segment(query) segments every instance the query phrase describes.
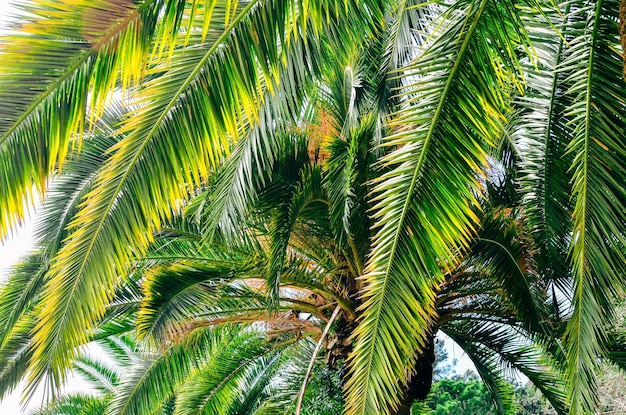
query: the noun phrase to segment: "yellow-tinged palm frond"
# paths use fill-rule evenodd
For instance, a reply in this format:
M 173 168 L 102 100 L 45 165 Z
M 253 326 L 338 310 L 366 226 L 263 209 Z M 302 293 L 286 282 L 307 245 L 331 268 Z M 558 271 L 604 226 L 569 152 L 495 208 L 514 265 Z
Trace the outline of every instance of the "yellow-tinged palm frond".
M 515 48 L 522 40 L 509 30 L 517 24 L 517 11 L 511 2 L 472 1 L 461 1 L 448 8 L 441 5 L 442 16 L 432 24 L 438 28 L 425 52 L 399 72 L 407 84 L 400 92 L 407 102 L 394 116 L 390 125 L 396 132 L 381 144 L 392 150 L 380 161 L 386 171 L 376 182 L 373 213 L 375 232 L 372 250 L 363 279 L 366 285 L 360 323 L 354 334 L 356 343 L 350 362 L 351 369 L 347 385 L 347 414 L 356 415 L 377 413 L 388 414 L 398 407 L 400 395 L 421 350 L 436 321 L 435 299 L 443 270 L 449 270 L 457 260 L 459 251 L 466 249 L 478 219 L 474 212 L 480 187 L 477 176 L 486 163 L 486 149 L 496 141 L 507 106 L 507 92 L 516 81 L 502 67 L 516 68 Z
M 75 133 L 80 135 L 88 123 L 87 108 L 91 108 L 92 117 L 98 115 L 116 86 L 128 87 L 142 78 L 145 72 L 147 55 L 152 45 L 155 32 L 162 30 L 159 26 L 175 27 L 175 17 L 184 11 L 180 2 L 169 0 L 148 0 L 139 3 L 132 1 L 99 1 L 96 9 L 92 1 L 62 0 L 54 2 L 33 0 L 20 5 L 23 9 L 19 26 L 15 24 L 11 33 L 0 38 L 0 161 L 0 186 L 3 196 L 0 202 L 0 236 L 4 237 L 23 216 L 26 201 L 32 201 L 33 183 L 37 192 L 45 191 L 47 177 L 54 169 L 61 166 L 71 147 L 70 141 Z M 162 12 L 173 16 L 167 20 L 159 17 Z
M 63 379 L 63 370 L 74 355 L 73 348 L 85 341 L 94 322 L 104 315 L 106 304 L 112 299 L 114 286 L 119 274 L 125 274 L 130 262 L 143 253 L 152 239 L 152 234 L 208 176 L 230 150 L 230 146 L 258 122 L 258 115 L 267 91 L 271 92 L 280 81 L 276 75 L 295 46 L 332 25 L 326 19 L 346 12 L 324 2 L 308 4 L 305 15 L 301 5 L 281 0 L 267 2 L 256 0 L 238 5 L 233 15 L 230 2 L 214 4 L 207 37 L 203 43 L 189 43 L 169 52 L 168 60 L 157 62 L 147 73 L 147 79 L 134 95 L 135 109 L 124 120 L 117 134 L 125 136 L 109 150 L 110 156 L 97 174 L 91 191 L 69 227 L 70 235 L 52 263 L 45 296 L 39 309 L 40 320 L 34 334 L 36 349 L 31 368 L 31 384 L 35 383 L 48 374 L 54 386 Z M 298 70 L 304 70 L 312 64 L 307 58 L 299 60 Z M 303 19 L 308 29 L 300 28 Z M 375 9 L 366 12 L 369 17 Z
M 142 87 L 137 99 L 137 109 L 127 117 L 119 134 L 128 134 L 109 150 L 110 156 L 94 180 L 94 190 L 87 195 L 83 206 L 70 225 L 71 234 L 53 262 L 44 298 L 39 311 L 41 317 L 34 334 L 36 348 L 31 379 L 35 383 L 48 373 L 56 386 L 63 378 L 63 373 L 74 354 L 72 349 L 87 339 L 89 327 L 105 313 L 105 306 L 113 297 L 113 287 L 118 275 L 129 265 L 132 258 L 145 250 L 161 220 L 169 216 L 177 203 L 187 198 L 192 187 L 197 186 L 228 150 L 231 139 L 237 138 L 239 119 L 252 118 L 258 104 L 256 98 L 263 86 L 260 73 L 253 64 L 248 72 L 242 73 L 238 69 L 260 58 L 255 50 L 264 48 L 274 50 L 273 56 L 266 57 L 276 68 L 281 64 L 276 47 L 279 38 L 286 38 L 290 28 L 292 8 L 287 2 L 264 4 L 254 0 L 239 8 L 233 17 L 229 11 L 230 2 L 215 4 L 207 42 L 174 50 L 169 60 L 153 67 L 148 74 L 150 78 Z

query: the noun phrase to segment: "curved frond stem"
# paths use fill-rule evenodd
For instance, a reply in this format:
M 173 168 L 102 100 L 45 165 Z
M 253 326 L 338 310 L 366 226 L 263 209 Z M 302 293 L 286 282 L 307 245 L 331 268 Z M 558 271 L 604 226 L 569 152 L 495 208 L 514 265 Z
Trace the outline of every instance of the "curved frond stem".
M 341 311 L 341 307 L 338 305 L 333 312 L 330 319 L 327 323 L 323 332 L 313 352 L 307 371 L 303 380 L 302 384 L 297 400 L 295 415 L 300 415 L 302 408 L 302 404 L 307 385 L 311 375 L 318 354 L 328 333 L 330 328 Z

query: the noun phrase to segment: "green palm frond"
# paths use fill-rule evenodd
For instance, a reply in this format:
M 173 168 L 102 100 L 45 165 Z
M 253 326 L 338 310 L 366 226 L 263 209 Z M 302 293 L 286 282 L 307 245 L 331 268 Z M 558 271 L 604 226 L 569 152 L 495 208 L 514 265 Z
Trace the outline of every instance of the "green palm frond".
M 329 152 L 328 160 L 325 164 L 326 173 L 324 179 L 328 194 L 330 215 L 330 219 L 336 238 L 336 244 L 345 249 L 347 258 L 351 258 L 352 266 L 355 275 L 360 275 L 363 270 L 362 258 L 366 257 L 366 252 L 369 245 L 369 226 L 363 226 L 369 224 L 366 201 L 367 197 L 369 176 L 368 172 L 372 163 L 370 151 L 374 144 L 376 121 L 373 117 L 368 120 L 364 120 L 359 129 L 354 128 L 348 133 L 348 137 L 333 137 L 324 144 L 324 150 Z
M 272 393 L 256 411 L 256 415 L 290 415 L 294 414 L 297 402 L 298 395 L 300 391 L 299 388 L 302 384 L 316 344 L 308 339 L 304 337 L 301 341 L 294 343 L 291 347 L 283 348 L 282 353 L 283 362 L 272 381 L 270 390 Z
M 623 370 L 626 370 L 626 332 L 622 328 L 610 331 L 607 337 L 607 340 L 604 346 L 606 350 L 606 355 L 610 362 L 618 366 Z
M 537 276 L 533 256 L 534 246 L 529 238 L 525 234 L 522 222 L 514 217 L 514 213 L 507 214 L 507 209 L 487 210 L 481 218 L 481 228 L 466 260 L 469 266 L 480 267 L 481 279 L 492 279 L 496 281 L 498 288 L 514 310 L 518 319 L 524 322 L 529 330 L 539 331 L 541 322 L 547 316 L 543 305 L 546 301 L 544 287 L 540 285 Z
M 525 219 L 531 228 L 530 232 L 538 249 L 534 256 L 538 273 L 550 286 L 552 293 L 551 307 L 555 320 L 564 319 L 568 307 L 557 300 L 558 292 L 570 292 L 570 269 L 567 259 L 567 248 L 572 223 L 571 219 L 570 182 L 571 174 L 567 171 L 573 158 L 566 152 L 567 142 L 567 119 L 563 115 L 564 108 L 562 83 L 565 75 L 558 70 L 566 54 L 566 40 L 557 33 L 557 28 L 562 25 L 563 15 L 557 10 L 551 9 L 529 19 L 525 23 L 533 44 L 536 62 L 526 64 L 526 89 L 524 95 L 518 98 L 520 116 L 512 125 L 515 145 L 522 158 L 520 162 L 520 182 Z
M 319 165 L 307 165 L 300 170 L 301 178 L 287 199 L 283 198 L 284 205 L 272 210 L 276 213 L 272 217 L 272 221 L 269 236 L 271 240 L 268 255 L 268 266 L 267 283 L 270 306 L 276 307 L 279 294 L 280 281 L 286 264 L 289 260 L 288 256 L 296 254 L 290 254 L 289 249 L 291 237 L 299 220 L 305 220 L 312 210 L 317 210 L 314 205 L 321 202 L 322 206 L 322 212 L 326 213 L 326 207 L 324 203 L 326 199 L 322 187 L 321 169 Z M 323 213 L 320 217 L 325 218 Z
M 95 360 L 85 356 L 80 356 L 73 364 L 72 370 L 88 381 L 91 387 L 96 391 L 104 395 L 113 393 L 117 385 L 120 381 L 120 374 L 118 373 L 101 362 Z
M 406 108 L 397 113 L 391 125 L 397 132 L 382 144 L 393 149 L 380 161 L 387 170 L 376 182 L 373 214 L 376 232 L 371 255 L 363 279 L 366 286 L 361 322 L 355 333 L 356 343 L 351 363 L 350 379 L 347 384 L 348 414 L 387 413 L 398 405 L 398 398 L 419 352 L 434 324 L 437 286 L 442 279 L 442 271 L 455 266 L 457 252 L 467 248 L 478 219 L 473 211 L 479 186 L 477 175 L 486 163 L 486 147 L 495 142 L 500 133 L 499 125 L 506 111 L 507 92 L 513 79 L 496 67 L 502 62 L 516 66 L 514 47 L 509 26 L 516 23 L 516 12 L 510 3 L 495 4 L 485 1 L 460 3 L 444 12 L 438 27 L 445 27 L 435 38 L 427 51 L 403 70 L 409 84 L 402 92 L 407 100 Z M 478 99 L 483 108 L 475 106 Z
M 228 330 L 218 330 L 211 328 L 201 328 L 190 333 L 180 342 L 174 342 L 167 344 L 160 350 L 145 353 L 136 363 L 122 381 L 117 392 L 110 405 L 107 412 L 111 415 L 134 414 L 132 415 L 149 414 L 170 400 L 178 389 L 193 371 L 201 366 L 205 357 L 217 352 L 219 348 L 224 346 L 232 336 Z
M 266 404 L 266 401 L 271 398 L 275 391 L 272 385 L 273 379 L 283 362 L 280 355 L 275 356 L 262 359 L 258 359 L 258 364 L 249 368 L 239 381 L 239 393 L 235 400 L 229 408 L 228 415 L 253 415 Z
M 600 1 L 592 4 L 571 3 L 565 34 L 571 45 L 560 69 L 568 76 L 563 83 L 567 88 L 565 96 L 569 103 L 564 111 L 571 140 L 567 150 L 573 157 L 572 167 L 573 228 L 569 250 L 573 280 L 573 312 L 566 329 L 565 339 L 568 361 L 569 400 L 572 406 L 571 414 L 581 414 L 593 407 L 596 401 L 593 373 L 604 337 L 602 328 L 611 315 L 612 300 L 623 287 L 623 276 L 626 272 L 624 252 L 626 215 L 626 192 L 622 183 L 615 178 L 625 176 L 626 152 L 623 145 L 626 128 L 626 100 L 623 93 L 626 85 L 622 76 L 619 52 L 615 48 L 619 43 L 617 28 L 617 1 Z
M 24 317 L 31 313 L 37 302 L 45 282 L 45 276 L 48 266 L 46 256 L 38 253 L 32 253 L 24 258 L 21 262 L 11 268 L 7 280 L 3 282 L 0 288 L 0 350 L 4 347 L 6 339 Z
M 108 358 L 112 360 L 121 368 L 128 367 L 137 359 L 138 343 L 133 335 L 116 334 L 97 340 L 97 344 L 101 347 Z
M 210 413 L 215 414 L 229 414 L 229 408 L 235 404 L 238 396 L 239 383 L 249 369 L 264 356 L 271 351 L 271 345 L 265 342 L 263 338 L 253 333 L 252 335 L 243 335 L 229 339 L 228 344 L 224 344 L 221 348 L 208 356 L 208 362 L 198 371 L 191 375 L 181 388 L 177 398 L 175 414 L 180 415 L 186 415 Z
M 112 131 L 110 125 L 120 119 L 123 110 L 117 105 L 112 105 L 103 119 L 99 120 L 94 130 L 87 135 L 80 154 L 73 154 L 66 162 L 63 175 L 55 180 L 48 193 L 48 197 L 43 203 L 41 215 L 37 221 L 36 230 L 37 240 L 35 244 L 39 251 L 29 255 L 10 271 L 9 278 L 3 285 L 0 297 L 0 346 L 4 334 L 9 333 L 12 327 L 24 313 L 30 310 L 40 297 L 40 290 L 44 287 L 46 274 L 51 260 L 56 254 L 67 234 L 66 227 L 76 213 L 84 195 L 90 190 L 91 179 L 104 160 L 104 154 L 109 146 L 115 143 L 115 139 L 106 136 Z
M 196 259 L 191 261 L 179 260 L 169 265 L 151 269 L 146 275 L 146 280 L 143 285 L 144 297 L 138 311 L 136 324 L 139 335 L 160 340 L 177 331 L 176 326 L 195 320 L 199 316 L 208 314 L 221 297 L 225 295 L 224 288 L 231 280 L 236 265 L 204 263 Z
M 287 60 L 287 64 L 279 69 L 279 76 L 281 83 L 265 93 L 265 103 L 257 115 L 259 119 L 239 141 L 232 152 L 211 180 L 211 185 L 204 196 L 197 197 L 187 210 L 190 214 L 202 217 L 203 232 L 205 240 L 212 240 L 218 229 L 230 240 L 240 232 L 241 224 L 249 209 L 256 201 L 257 193 L 270 179 L 274 162 L 284 150 L 283 146 L 289 143 L 294 135 L 293 131 L 301 115 L 295 110 L 302 108 L 304 98 L 314 79 L 309 72 L 315 68 L 314 62 L 319 54 L 311 45 L 306 50 L 302 44 L 294 44 Z
M 33 354 L 32 339 L 32 331 L 36 323 L 31 313 L 22 317 L 18 323 L 9 332 L 4 334 L 4 341 L 0 349 L 0 398 L 14 390 L 27 372 L 28 366 Z
M 57 400 L 46 404 L 43 408 L 30 411 L 28 415 L 106 415 L 107 401 L 105 397 L 101 397 L 80 393 L 75 394 L 65 395 Z
M 506 383 L 501 376 L 502 367 L 516 370 L 524 375 L 541 390 L 544 395 L 561 414 L 567 413 L 564 378 L 560 372 L 558 364 L 541 344 L 536 342 L 530 337 L 525 337 L 517 327 L 474 317 L 456 319 L 442 326 L 442 331 L 458 344 L 472 361 L 491 392 L 495 402 L 501 413 L 506 413 L 512 409 L 512 403 L 508 401 Z

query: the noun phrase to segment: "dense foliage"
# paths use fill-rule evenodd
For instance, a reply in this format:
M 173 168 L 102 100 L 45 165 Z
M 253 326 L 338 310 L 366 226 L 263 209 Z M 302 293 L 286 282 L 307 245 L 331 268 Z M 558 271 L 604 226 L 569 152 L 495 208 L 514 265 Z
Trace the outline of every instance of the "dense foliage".
M 133 356 L 106 403 L 108 414 L 303 413 L 301 404 L 316 405 L 306 392 L 319 387 L 312 370 L 321 365 L 341 373 L 346 415 L 407 414 L 414 400 L 424 401 L 432 386 L 436 333 L 443 332 L 468 354 L 500 414 L 514 411 L 504 372 L 515 369 L 525 375 L 561 413 L 585 414 L 598 405 L 596 370 L 602 356 L 624 366 L 624 331 L 614 324 L 615 302 L 626 289 L 626 90 L 622 69 L 618 0 L 397 0 L 97 0 L 25 0 L 9 32 L 0 38 L 0 235 L 7 235 L 21 221 L 36 192 L 43 198 L 36 247 L 2 286 L 0 294 L 0 397 L 26 379 L 28 397 L 40 384 L 57 393 L 87 343 L 129 341 Z

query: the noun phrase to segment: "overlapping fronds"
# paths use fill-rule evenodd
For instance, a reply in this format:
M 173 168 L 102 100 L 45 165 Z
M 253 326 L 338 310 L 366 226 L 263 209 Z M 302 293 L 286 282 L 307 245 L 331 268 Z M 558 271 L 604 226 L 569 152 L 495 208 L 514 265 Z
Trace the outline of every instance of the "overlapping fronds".
M 329 152 L 329 158 L 325 165 L 326 170 L 325 183 L 329 196 L 330 219 L 336 239 L 336 243 L 346 251 L 346 256 L 351 259 L 352 267 L 355 275 L 360 275 L 363 270 L 362 258 L 365 257 L 369 243 L 369 226 L 362 226 L 369 223 L 369 218 L 367 214 L 367 197 L 369 176 L 368 172 L 371 167 L 370 149 L 374 147 L 373 143 L 375 134 L 375 119 L 371 118 L 366 121 L 362 121 L 360 128 L 354 128 L 346 133 L 346 137 L 340 136 L 327 140 L 324 146 L 324 150 Z
M 319 52 L 311 46 L 305 48 L 300 38 L 298 44 L 292 44 L 292 52 L 287 57 L 287 64 L 280 68 L 278 76 L 281 82 L 265 93 L 265 102 L 257 115 L 258 120 L 238 143 L 233 151 L 224 162 L 219 171 L 211 180 L 211 185 L 204 197 L 198 197 L 190 207 L 189 212 L 196 212 L 198 219 L 202 214 L 204 240 L 212 240 L 218 228 L 230 241 L 241 231 L 241 223 L 251 206 L 255 201 L 259 190 L 271 177 L 274 161 L 284 149 L 280 148 L 290 141 L 297 124 L 305 94 L 315 79 L 309 75 L 317 70 L 315 62 L 319 59 Z
M 10 390 L 29 369 L 31 393 L 42 378 L 57 389 L 72 362 L 106 392 L 119 382 L 118 374 L 80 359 L 77 347 L 94 340 L 109 342 L 113 353 L 135 369 L 118 387 L 110 414 L 173 413 L 287 413 L 295 398 L 288 385 L 302 379 L 298 352 L 275 349 L 276 340 L 311 345 L 334 307 L 342 310 L 327 345 L 327 357 L 346 356 L 354 326 L 346 389 L 347 415 L 391 414 L 406 402 L 399 402 L 425 347 L 439 328 L 447 332 L 473 359 L 504 414 L 512 407 L 503 394 L 501 369 L 514 368 L 528 376 L 560 410 L 579 415 L 594 406 L 593 370 L 604 349 L 617 360 L 623 358 L 618 334 L 604 337 L 614 298 L 623 291 L 626 268 L 626 149 L 626 100 L 619 43 L 618 0 L 569 1 L 556 11 L 529 0 L 520 2 L 487 0 L 398 1 L 180 0 L 30 0 L 24 7 L 22 25 L 0 42 L 0 236 L 5 235 L 23 215 L 30 193 L 46 191 L 47 180 L 54 175 L 39 231 L 38 254 L 27 259 L 0 290 L 0 395 Z M 146 359 L 139 359 L 134 343 L 123 335 L 133 329 L 145 343 Z M 556 375 L 564 375 L 570 391 L 566 396 Z M 127 107 L 123 110 L 110 100 L 119 94 Z M 504 181 L 500 187 L 490 181 L 500 174 Z
M 626 273 L 626 260 L 624 256 L 626 213 L 626 192 L 622 179 L 626 174 L 626 152 L 624 145 L 626 130 L 626 98 L 624 94 L 626 83 L 621 75 L 621 57 L 616 47 L 619 43 L 617 24 L 618 2 L 609 0 L 590 4 L 572 2 L 565 35 L 571 46 L 561 66 L 567 77 L 564 81 L 567 104 L 564 113 L 571 138 L 567 150 L 572 155 L 571 175 L 573 210 L 573 226 L 569 250 L 573 279 L 573 313 L 568 323 L 565 338 L 568 362 L 569 399 L 572 414 L 581 414 L 590 409 L 596 401 L 593 373 L 604 337 L 605 324 L 611 317 L 612 301 L 623 288 L 623 277 Z
M 285 147 L 286 154 L 273 169 L 273 180 L 263 189 L 263 193 L 260 197 L 259 209 L 266 212 L 269 223 L 267 224 L 269 244 L 267 254 L 266 280 L 268 297 L 272 309 L 276 310 L 278 305 L 280 278 L 284 265 L 288 261 L 290 238 L 295 224 L 306 205 L 312 200 L 319 200 L 322 196 L 320 171 L 319 166 L 311 165 L 307 149 L 307 141 L 298 136 Z
M 572 159 L 571 154 L 566 154 L 566 148 L 569 141 L 568 134 L 567 118 L 563 116 L 564 106 L 563 73 L 558 70 L 566 53 L 566 40 L 556 31 L 562 26 L 563 15 L 554 9 L 547 9 L 524 22 L 533 44 L 534 60 L 525 64 L 526 83 L 524 95 L 518 98 L 520 117 L 512 124 L 512 135 L 520 157 L 520 186 L 525 219 L 530 227 L 530 231 L 537 248 L 535 259 L 541 278 L 552 284 L 552 292 L 570 292 L 570 270 L 567 260 L 567 249 L 571 228 L 570 174 L 568 170 Z M 552 300 L 554 318 L 559 320 L 568 313 L 559 306 L 559 301 Z
M 72 155 L 66 163 L 63 176 L 55 180 L 42 207 L 36 231 L 38 238 L 36 243 L 38 251 L 24 257 L 18 265 L 12 268 L 8 279 L 2 286 L 0 298 L 0 348 L 4 347 L 4 337 L 9 336 L 21 319 L 32 321 L 32 316 L 26 317 L 27 313 L 32 314 L 34 308 L 41 298 L 41 292 L 45 285 L 45 280 L 51 259 L 55 256 L 63 240 L 67 235 L 66 226 L 77 211 L 83 195 L 90 189 L 92 177 L 104 161 L 104 154 L 109 146 L 115 143 L 115 139 L 106 136 L 111 130 L 108 124 L 116 120 L 121 110 L 113 105 L 107 118 L 101 120 L 85 140 L 81 153 Z M 26 372 L 26 367 L 21 367 L 22 372 Z M 113 121 L 109 116 L 114 116 Z
M 107 150 L 122 138 L 113 133 L 117 125 L 123 118 L 126 111 L 122 108 L 121 103 L 115 101 L 107 106 L 107 110 L 89 131 L 85 132 L 80 152 L 75 152 L 69 155 L 63 166 L 62 174 L 56 176 L 48 190 L 37 218 L 35 232 L 37 239 L 35 244 L 46 255 L 48 262 L 53 259 L 61 247 L 63 242 L 69 235 L 68 227 L 79 210 L 84 198 L 93 188 L 95 178 L 98 172 L 108 157 Z
M 146 280 L 143 285 L 143 291 L 144 297 L 139 309 L 136 323 L 139 334 L 157 339 L 162 339 L 175 332 L 177 326 L 193 320 L 200 316 L 210 312 L 214 304 L 225 294 L 223 285 L 228 285 L 238 264 L 216 264 L 199 258 L 187 259 L 181 259 L 167 265 L 154 268 L 148 271 L 145 276 Z
M 373 213 L 376 232 L 364 280 L 366 287 L 361 323 L 355 332 L 356 341 L 348 384 L 347 414 L 388 413 L 398 406 L 400 392 L 435 321 L 435 298 L 442 271 L 452 268 L 460 251 L 466 249 L 478 220 L 473 209 L 477 204 L 476 195 L 479 191 L 478 173 L 486 164 L 486 148 L 494 143 L 506 110 L 507 92 L 513 79 L 500 66 L 516 67 L 515 45 L 521 41 L 508 29 L 518 24 L 514 4 L 484 2 L 460 2 L 443 12 L 434 27 L 444 28 L 432 34 L 434 39 L 425 52 L 403 70 L 407 86 L 399 91 L 406 99 L 406 106 L 395 115 L 390 127 L 398 131 L 382 144 L 392 149 L 380 162 L 387 171 L 376 182 Z
M 50 374 L 54 385 L 58 385 L 73 354 L 72 348 L 83 342 L 95 320 L 103 316 L 106 304 L 111 300 L 115 281 L 135 256 L 143 252 L 152 238 L 152 232 L 193 189 L 198 186 L 229 150 L 231 140 L 236 140 L 240 133 L 242 119 L 254 122 L 264 87 L 273 84 L 273 75 L 282 64 L 284 54 L 279 45 L 293 41 L 294 26 L 300 19 L 296 5 L 282 1 L 263 3 L 254 0 L 231 12 L 229 2 L 214 5 L 205 43 L 184 46 L 171 51 L 169 60 L 158 63 L 147 72 L 148 79 L 136 96 L 136 110 L 127 116 L 118 134 L 125 134 L 124 138 L 108 150 L 111 154 L 94 181 L 94 190 L 87 195 L 83 206 L 70 225 L 71 235 L 53 262 L 45 296 L 39 313 L 41 318 L 35 332 L 36 351 L 33 363 L 31 382 Z M 320 23 L 319 18 L 314 18 L 310 27 Z
M 522 321 L 529 331 L 541 331 L 540 324 L 547 315 L 543 304 L 546 300 L 543 284 L 539 286 L 533 257 L 534 251 L 534 246 L 531 239 L 525 234 L 525 230 L 521 221 L 514 217 L 514 213 L 504 209 L 487 210 L 481 217 L 481 228 L 466 260 L 465 266 L 470 267 L 474 266 L 480 270 L 480 280 L 493 280 L 513 311 L 518 319 Z
M 109 406 L 108 413 L 112 415 L 117 414 L 131 414 L 135 415 L 152 413 L 153 410 L 168 401 L 183 383 L 194 369 L 200 367 L 205 357 L 217 351 L 227 343 L 231 336 L 227 330 L 215 330 L 211 328 L 202 328 L 191 333 L 180 342 L 175 342 L 168 345 L 161 350 L 147 352 L 136 363 L 120 385 L 117 393 Z
M 514 369 L 525 375 L 545 393 L 561 413 L 565 413 L 566 406 L 564 388 L 565 383 L 560 364 L 555 355 L 552 333 L 544 326 L 548 314 L 542 304 L 548 302 L 548 295 L 536 275 L 533 261 L 533 247 L 529 235 L 525 234 L 519 212 L 515 213 L 509 208 L 492 208 L 485 209 L 481 219 L 481 228 L 470 251 L 461 264 L 448 275 L 439 294 L 437 306 L 439 318 L 437 327 L 454 340 L 474 362 L 477 369 L 494 395 L 496 404 L 504 414 L 511 403 L 498 397 L 507 389 L 502 387 L 503 380 L 500 374 L 504 368 Z
M 487 318 L 470 318 L 466 319 L 458 319 L 442 326 L 442 330 L 460 346 L 472 361 L 488 388 L 492 393 L 496 404 L 502 414 L 511 409 L 511 402 L 507 402 L 506 390 L 502 387 L 504 380 L 501 376 L 502 368 L 514 369 L 525 375 L 532 383 L 538 387 L 559 413 L 563 414 L 567 412 L 566 400 L 563 376 L 558 376 L 559 372 L 558 365 L 540 344 L 535 343 L 532 338 L 525 337 L 514 327 L 500 324 Z
M 241 396 L 236 392 L 239 387 L 239 382 L 251 368 L 260 363 L 263 364 L 264 356 L 271 351 L 271 345 L 258 336 L 243 335 L 231 339 L 218 350 L 208 357 L 208 362 L 198 371 L 191 375 L 186 383 L 182 386 L 176 402 L 175 415 L 181 415 L 202 414 L 206 413 L 221 414 L 226 414 L 230 413 L 229 409 Z
M 232 403 L 229 409 L 229 414 L 237 415 L 254 414 L 263 413 L 263 408 L 269 408 L 271 404 L 269 401 L 275 393 L 276 389 L 271 382 L 276 382 L 275 375 L 285 359 L 281 359 L 281 355 L 276 355 L 271 357 L 261 358 L 255 364 L 251 364 L 247 371 L 239 379 L 238 386 L 240 392 Z
M 173 26 L 176 15 L 182 14 L 181 2 L 164 0 L 100 2 L 98 8 L 93 8 L 93 2 L 64 0 L 54 3 L 39 1 L 24 2 L 20 20 L 11 27 L 12 33 L 1 39 L 0 99 L 2 103 L 0 121 L 0 186 L 3 196 L 0 203 L 0 234 L 3 238 L 23 216 L 26 201 L 32 202 L 33 183 L 37 192 L 45 190 L 47 177 L 53 170 L 62 165 L 69 150 L 73 134 L 81 134 L 88 120 L 86 115 L 88 107 L 97 112 L 119 81 L 126 87 L 141 79 L 144 73 L 147 54 L 152 44 L 154 33 L 159 25 Z M 168 9 L 170 19 L 159 19 L 164 8 Z

